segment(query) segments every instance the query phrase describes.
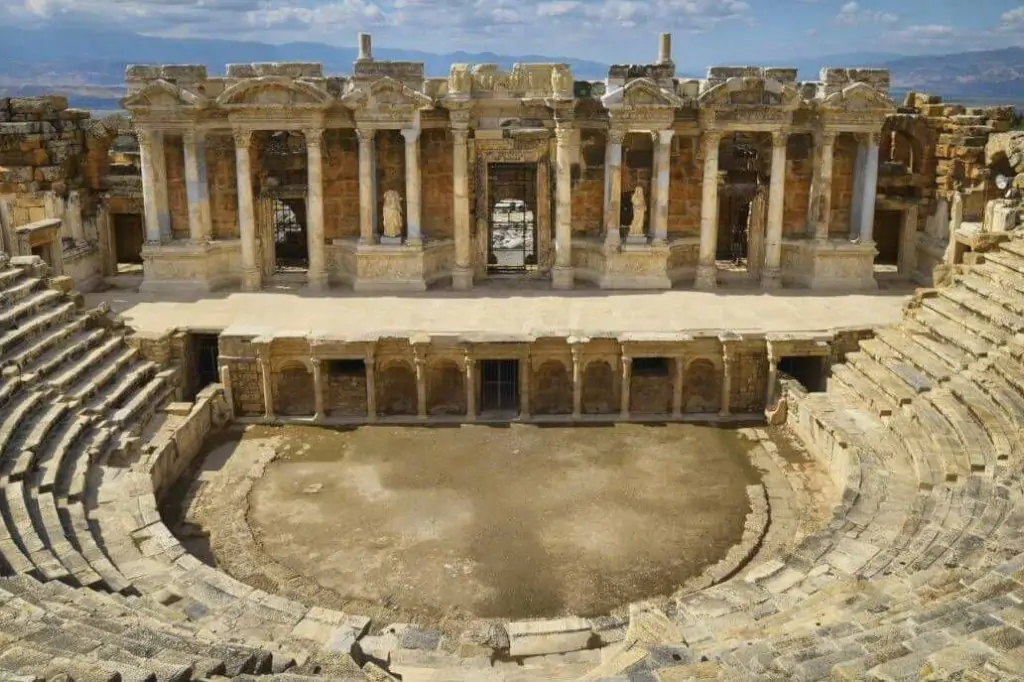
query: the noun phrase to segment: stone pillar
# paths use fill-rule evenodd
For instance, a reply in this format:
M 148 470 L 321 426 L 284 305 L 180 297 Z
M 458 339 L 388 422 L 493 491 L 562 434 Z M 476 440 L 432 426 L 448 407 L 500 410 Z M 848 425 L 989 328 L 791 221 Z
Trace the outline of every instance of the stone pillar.
M 772 144 L 773 148 L 769 192 L 768 217 L 766 227 L 765 254 L 765 265 L 761 280 L 763 288 L 772 289 L 781 287 L 781 262 L 785 191 L 785 184 L 788 132 L 772 132 Z
M 905 207 L 903 212 L 900 236 L 900 246 L 898 260 L 898 270 L 900 274 L 910 275 L 916 266 L 917 246 L 918 204 L 912 204 Z
M 815 239 L 822 242 L 827 241 L 830 227 L 831 214 L 832 184 L 836 133 L 831 131 L 825 131 L 816 134 L 814 143 L 817 150 L 817 162 L 814 168 L 814 179 L 812 183 L 811 204 L 809 211 L 812 228 Z
M 699 256 L 695 282 L 695 287 L 699 289 L 714 289 L 717 284 L 717 277 L 715 259 L 717 244 L 718 220 L 718 173 L 719 149 L 722 133 L 718 131 L 704 131 L 703 136 L 703 153 L 704 159 L 702 185 L 701 224 L 700 235 Z
M 453 221 L 455 248 L 455 265 L 453 269 L 453 288 L 457 290 L 467 290 L 473 287 L 473 274 L 471 263 L 470 209 L 468 179 L 468 129 L 455 127 L 452 131 L 454 140 L 453 149 Z
M 234 133 L 238 198 L 238 216 L 241 245 L 242 288 L 248 291 L 260 290 L 261 285 L 261 271 L 257 262 L 256 227 L 250 149 L 253 131 L 236 129 Z
M 579 344 L 575 344 L 571 347 L 572 359 L 572 374 L 573 396 L 573 419 L 580 419 L 582 415 L 582 392 L 583 388 L 582 373 L 583 368 L 582 363 L 582 348 Z
M 219 367 L 219 380 L 223 387 L 225 397 L 232 420 L 237 417 L 235 405 L 229 365 L 222 363 Z
M 620 419 L 624 420 L 628 420 L 630 416 L 631 369 L 632 361 L 631 357 L 623 355 L 621 359 L 621 375 L 620 398 Z
M 531 386 L 530 375 L 532 370 L 529 356 L 519 359 L 519 380 L 520 402 L 520 420 L 523 421 L 529 420 L 531 416 L 531 407 L 530 394 Z
M 81 244 L 86 242 L 86 238 L 82 216 L 81 196 L 79 191 L 71 191 L 68 195 L 63 217 L 63 224 L 68 226 L 70 233 L 76 244 Z M 100 217 L 97 215 L 97 225 L 101 224 Z
M 851 240 L 857 239 L 860 233 L 861 217 L 861 203 L 860 198 L 863 194 L 864 169 L 866 158 L 866 145 L 862 135 L 856 133 L 855 138 L 858 144 L 856 157 L 854 166 L 850 218 L 849 236 Z
M 862 194 L 860 198 L 860 227 L 859 234 L 861 243 L 873 243 L 873 230 L 877 189 L 877 182 L 879 162 L 879 153 L 880 133 L 873 132 L 866 135 L 865 161 L 861 186 Z
M 421 211 L 422 207 L 421 194 L 422 189 L 421 182 L 420 154 L 419 141 L 421 130 L 418 128 L 402 129 L 401 133 L 405 141 L 405 148 L 406 222 L 407 228 L 406 243 L 411 246 L 422 246 L 421 221 Z
M 768 368 L 767 382 L 765 396 L 766 409 L 771 409 L 775 401 L 775 390 L 778 379 L 778 365 L 779 359 L 774 353 L 773 345 L 769 341 L 767 350 Z
M 212 237 L 212 219 L 210 207 L 204 131 L 190 130 L 184 131 L 183 138 L 186 193 L 189 212 L 189 221 L 190 241 L 197 243 L 208 242 Z
M 366 392 L 367 414 L 367 421 L 372 422 L 376 420 L 377 416 L 376 402 L 375 357 L 372 349 L 366 353 L 364 360 L 364 365 L 366 376 Z
M 358 33 L 358 48 L 357 61 L 373 61 L 372 52 L 371 34 L 362 32 Z
M 663 130 L 655 133 L 654 174 L 652 205 L 652 243 L 658 245 L 667 244 L 671 151 L 671 144 L 674 130 Z
M 307 200 L 307 233 L 309 264 L 308 273 L 308 286 L 314 290 L 326 290 L 328 286 L 328 277 L 326 264 L 325 241 L 322 147 L 324 129 L 315 128 L 304 130 L 307 152 L 308 195 Z
M 664 32 L 659 35 L 659 47 L 658 64 L 672 64 L 671 53 L 671 33 Z
M 571 249 L 572 212 L 571 189 L 571 138 L 574 130 L 568 125 L 558 124 L 556 128 L 556 215 L 555 238 L 555 263 L 552 273 L 552 288 L 564 290 L 573 288 L 573 275 Z
M 258 351 L 257 360 L 261 378 L 261 384 L 265 408 L 265 417 L 269 422 L 276 418 L 273 393 L 272 380 L 269 352 L 269 348 L 264 350 Z
M 359 176 L 360 244 L 368 245 L 375 243 L 376 226 L 374 225 L 376 172 L 374 160 L 374 141 L 376 129 L 356 128 L 358 138 L 359 150 Z
M 151 243 L 159 243 L 170 240 L 171 234 L 167 186 L 166 161 L 164 146 L 164 136 L 162 132 L 142 129 L 138 131 L 142 177 L 146 240 Z
M 423 352 L 418 346 L 414 350 L 414 360 L 417 395 L 417 415 L 419 419 L 426 419 L 428 415 L 427 410 L 427 391 L 425 365 L 425 359 L 423 356 Z
M 672 408 L 672 414 L 673 418 L 680 418 L 682 414 L 682 404 L 683 376 L 685 365 L 685 359 L 681 356 L 677 356 L 674 360 L 673 393 Z
M 604 220 L 606 232 L 606 245 L 612 247 L 619 247 L 621 240 L 621 179 L 622 145 L 626 135 L 626 131 L 618 128 L 609 128 L 607 135 L 607 141 L 605 175 Z
M 323 359 L 315 357 L 311 359 L 313 370 L 314 396 L 314 421 L 318 423 L 323 421 L 325 417 L 323 389 L 323 373 L 322 369 Z
M 722 417 L 728 417 L 731 413 L 731 391 L 732 373 L 731 350 L 723 343 L 723 373 L 721 397 L 721 408 L 719 414 Z
M 476 419 L 477 413 L 476 374 L 475 368 L 476 360 L 467 354 L 465 361 L 465 380 L 466 402 L 467 407 L 466 412 L 467 420 L 471 421 Z

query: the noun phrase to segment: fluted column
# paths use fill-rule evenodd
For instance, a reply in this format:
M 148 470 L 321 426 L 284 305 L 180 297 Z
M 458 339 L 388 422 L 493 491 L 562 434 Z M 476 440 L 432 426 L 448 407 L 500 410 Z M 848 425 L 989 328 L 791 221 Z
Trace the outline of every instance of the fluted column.
M 623 354 L 621 361 L 621 377 L 620 400 L 620 418 L 623 420 L 628 420 L 630 416 L 631 371 L 632 358 Z
M 261 286 L 261 272 L 257 262 L 256 230 L 250 147 L 253 133 L 249 130 L 236 129 L 234 134 L 236 161 L 238 217 L 241 246 L 242 288 L 249 291 L 259 290 Z
M 212 237 L 212 226 L 209 196 L 204 131 L 191 129 L 184 132 L 183 137 L 185 179 L 189 218 L 190 241 L 198 243 L 209 241 Z
M 146 240 L 151 243 L 159 243 L 170 240 L 171 234 L 167 187 L 166 162 L 164 147 L 164 136 L 162 132 L 142 129 L 137 134 L 139 143 L 142 178 Z
M 374 140 L 377 130 L 368 128 L 356 128 L 359 148 L 358 158 L 359 166 L 359 189 L 360 243 L 367 245 L 375 243 L 375 196 L 376 174 L 374 154 Z
M 571 289 L 573 285 L 573 276 L 571 246 L 572 213 L 571 198 L 571 145 L 573 130 L 569 125 L 559 124 L 556 128 L 556 215 L 555 238 L 555 263 L 552 273 L 552 287 L 556 289 Z
M 685 360 L 683 356 L 676 356 L 674 360 L 673 392 L 672 407 L 672 416 L 675 418 L 680 418 L 682 414 L 682 402 L 683 376 L 685 365 Z
M 861 187 L 862 194 L 860 198 L 860 229 L 859 233 L 861 243 L 868 243 L 873 242 L 873 229 L 874 223 L 879 161 L 879 153 L 880 133 L 874 132 L 865 135 L 865 158 L 863 176 Z
M 364 360 L 364 364 L 366 383 L 367 422 L 371 422 L 375 421 L 377 417 L 376 400 L 376 386 L 375 355 L 372 349 L 366 352 Z
M 830 230 L 834 149 L 837 133 L 830 131 L 815 133 L 814 142 L 817 152 L 812 184 L 811 201 L 809 209 L 809 219 L 814 237 L 819 241 L 826 241 Z
M 258 368 L 260 372 L 265 414 L 265 418 L 269 421 L 275 419 L 275 413 L 273 391 L 270 361 L 268 349 L 258 351 L 257 358 Z
M 323 387 L 323 373 L 322 369 L 323 359 L 315 357 L 311 359 L 313 370 L 314 398 L 314 422 L 322 422 L 325 417 Z
M 575 344 L 571 347 L 572 361 L 573 410 L 573 419 L 579 419 L 582 415 L 582 391 L 583 387 L 582 376 L 582 346 Z
M 406 219 L 407 229 L 406 244 L 413 246 L 418 246 L 422 244 L 421 224 L 422 194 L 419 139 L 421 131 L 418 127 L 410 129 L 403 129 L 401 133 L 405 141 L 406 199 Z
M 323 171 L 322 155 L 323 129 L 313 128 L 304 131 L 307 151 L 307 233 L 309 264 L 308 273 L 308 284 L 311 289 L 322 290 L 327 289 L 328 279 L 326 264 L 324 212 Z
M 718 131 L 704 131 L 703 136 L 703 155 L 704 159 L 702 185 L 701 221 L 699 255 L 695 284 L 697 289 L 714 289 L 717 284 L 717 277 L 715 261 L 717 245 L 718 219 L 718 183 L 719 149 L 722 133 Z
M 719 414 L 722 417 L 728 417 L 731 413 L 731 394 L 732 372 L 732 359 L 730 349 L 723 344 L 723 371 L 721 397 L 721 406 Z
M 614 247 L 619 247 L 621 240 L 621 179 L 622 145 L 626 135 L 626 131 L 618 128 L 610 128 L 607 134 L 605 195 L 604 200 L 604 219 L 606 234 L 606 245 Z
M 426 376 L 425 359 L 422 348 L 417 346 L 414 350 L 414 358 L 417 396 L 417 415 L 419 419 L 427 419 L 427 393 Z
M 655 176 L 652 185 L 654 189 L 652 217 L 652 243 L 658 245 L 667 243 L 670 178 L 671 150 L 672 138 L 674 134 L 674 130 L 663 130 L 654 133 L 654 139 L 656 146 L 654 154 L 654 162 Z
M 468 130 L 464 128 L 453 128 L 453 222 L 455 245 L 455 265 L 453 269 L 453 288 L 457 290 L 467 290 L 473 287 L 473 274 L 471 262 L 470 210 L 468 176 Z
M 466 411 L 467 420 L 472 420 L 476 419 L 477 413 L 476 374 L 476 360 L 467 354 L 465 361 L 465 371 Z
M 780 271 L 781 261 L 784 208 L 788 133 L 772 132 L 772 158 L 769 192 L 768 218 L 766 228 L 765 251 L 765 267 L 762 273 L 762 287 L 768 289 L 779 288 L 781 284 L 781 275 Z

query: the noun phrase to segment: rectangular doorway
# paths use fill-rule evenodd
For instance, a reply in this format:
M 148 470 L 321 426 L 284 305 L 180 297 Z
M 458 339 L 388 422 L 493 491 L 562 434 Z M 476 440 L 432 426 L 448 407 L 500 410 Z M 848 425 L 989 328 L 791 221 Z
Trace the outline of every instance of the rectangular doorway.
M 519 402 L 519 360 L 480 360 L 480 406 L 481 412 L 518 412 Z
M 519 273 L 536 269 L 538 264 L 537 196 L 537 165 L 533 163 L 488 163 L 488 249 L 487 260 L 489 273 Z
M 219 381 L 219 335 L 211 333 L 190 334 L 193 366 L 192 379 L 192 397 L 208 385 Z
M 309 261 L 305 198 L 277 198 L 273 202 L 273 231 L 275 268 L 278 272 L 287 271 L 303 271 L 308 269 Z
M 143 260 L 141 253 L 144 242 L 144 234 L 143 217 L 139 214 L 114 214 L 112 222 L 113 234 L 113 249 L 116 260 L 116 274 L 122 274 L 128 272 L 141 272 L 141 267 Z

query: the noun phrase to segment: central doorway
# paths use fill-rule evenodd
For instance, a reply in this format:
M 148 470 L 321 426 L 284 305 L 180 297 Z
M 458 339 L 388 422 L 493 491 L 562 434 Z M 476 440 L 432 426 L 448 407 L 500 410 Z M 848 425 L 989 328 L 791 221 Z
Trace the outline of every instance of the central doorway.
M 488 165 L 489 208 L 487 270 L 492 273 L 520 273 L 536 269 L 538 264 L 537 235 L 537 165 L 529 163 L 494 163 Z
M 307 270 L 309 264 L 305 201 L 301 198 L 289 198 L 285 199 L 275 199 L 273 203 L 273 233 L 275 266 L 278 271 Z
M 511 360 L 481 360 L 480 365 L 480 406 L 482 412 L 517 412 L 519 403 L 519 360 Z

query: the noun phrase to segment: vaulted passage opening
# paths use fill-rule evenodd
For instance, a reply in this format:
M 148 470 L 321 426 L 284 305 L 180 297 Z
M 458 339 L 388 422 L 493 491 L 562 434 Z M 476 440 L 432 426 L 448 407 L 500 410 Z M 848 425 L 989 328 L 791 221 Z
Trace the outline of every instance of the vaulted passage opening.
M 301 198 L 274 199 L 273 206 L 273 232 L 275 263 L 277 270 L 303 270 L 308 268 L 309 262 L 306 215 L 305 199 Z
M 796 379 L 803 387 L 812 392 L 820 392 L 826 389 L 827 372 L 826 367 L 826 358 L 818 356 L 791 356 L 780 358 L 778 367 L 779 371 Z
M 335 359 L 326 361 L 325 366 L 327 384 L 325 400 L 325 410 L 329 416 L 350 417 L 359 417 L 367 415 L 367 386 L 365 361 L 358 359 Z
M 519 163 L 497 163 L 488 165 L 489 221 L 488 271 L 496 273 L 516 273 L 536 269 L 538 263 L 536 210 L 537 164 Z
M 480 406 L 482 412 L 517 412 L 519 403 L 519 361 L 503 359 L 501 360 L 481 360 L 480 365 Z
M 219 371 L 218 367 L 219 355 L 219 335 L 211 333 L 207 334 L 199 333 L 189 335 L 189 340 L 192 360 L 190 364 L 192 369 L 190 380 L 190 400 L 197 393 L 208 385 L 219 381 Z
M 141 252 L 145 237 L 144 233 L 143 218 L 142 214 L 129 214 L 120 213 L 112 215 L 113 240 L 112 249 L 115 253 L 117 274 L 122 274 L 130 272 L 141 272 L 141 266 L 143 262 Z

